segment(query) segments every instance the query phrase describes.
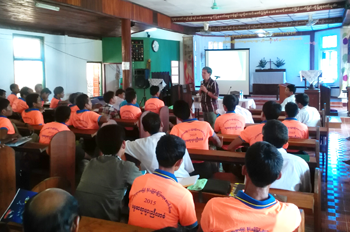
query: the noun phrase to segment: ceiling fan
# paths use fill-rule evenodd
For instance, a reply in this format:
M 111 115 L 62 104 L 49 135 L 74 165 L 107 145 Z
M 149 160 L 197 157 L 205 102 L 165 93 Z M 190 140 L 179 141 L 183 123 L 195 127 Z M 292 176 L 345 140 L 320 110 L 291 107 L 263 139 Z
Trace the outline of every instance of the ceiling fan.
M 312 26 L 316 24 L 319 20 L 320 19 L 313 19 L 313 18 L 312 14 L 309 14 L 308 23 L 307 22 L 306 26 Z
M 216 0 L 214 0 L 213 4 L 211 8 L 212 9 L 214 10 L 218 10 L 219 8 L 216 2 Z

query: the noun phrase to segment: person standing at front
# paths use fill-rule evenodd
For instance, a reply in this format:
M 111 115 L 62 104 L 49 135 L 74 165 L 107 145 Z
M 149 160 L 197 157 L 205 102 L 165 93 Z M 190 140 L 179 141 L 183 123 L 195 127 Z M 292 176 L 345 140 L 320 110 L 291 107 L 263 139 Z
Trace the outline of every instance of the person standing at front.
M 219 94 L 219 90 L 217 82 L 215 81 L 211 78 L 212 70 L 210 67 L 204 67 L 202 70 L 202 75 L 203 81 L 200 88 L 199 93 L 201 96 L 201 105 L 203 113 L 204 119 L 204 121 L 206 121 L 214 128 L 215 121 L 216 119 L 216 115 L 215 113 L 218 107 L 218 101 L 217 101 Z

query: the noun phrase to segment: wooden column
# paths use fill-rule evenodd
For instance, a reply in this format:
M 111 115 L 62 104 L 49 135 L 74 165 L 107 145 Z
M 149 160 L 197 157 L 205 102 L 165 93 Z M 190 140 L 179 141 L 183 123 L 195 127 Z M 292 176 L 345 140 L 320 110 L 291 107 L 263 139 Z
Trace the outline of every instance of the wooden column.
M 122 62 L 125 63 L 129 63 L 129 69 L 124 69 L 126 68 L 124 67 L 128 65 L 121 65 L 123 66 L 123 89 L 125 89 L 132 86 L 132 66 L 131 57 L 132 59 L 131 52 L 131 23 L 130 19 L 122 19 Z

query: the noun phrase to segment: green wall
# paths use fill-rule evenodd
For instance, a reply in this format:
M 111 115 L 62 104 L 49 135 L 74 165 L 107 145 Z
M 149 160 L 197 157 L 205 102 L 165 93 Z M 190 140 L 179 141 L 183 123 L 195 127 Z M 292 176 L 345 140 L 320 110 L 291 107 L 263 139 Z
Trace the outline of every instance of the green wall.
M 148 38 L 143 38 L 133 37 L 132 40 L 143 40 L 144 44 L 144 61 L 133 62 L 132 67 L 134 69 L 145 69 L 147 64 L 147 60 L 151 58 L 151 68 L 150 72 L 169 72 L 171 75 L 171 61 L 180 61 L 180 41 L 174 41 L 158 39 Z M 121 46 L 121 38 L 112 38 L 108 37 L 102 39 L 103 53 L 103 62 L 110 63 L 122 63 Z M 136 89 L 133 79 L 133 87 L 135 88 L 138 98 L 138 103 L 144 95 L 144 89 Z M 154 40 L 157 40 L 159 44 L 159 48 L 158 52 L 154 52 L 151 47 L 151 45 Z M 147 99 L 151 97 L 148 89 L 146 89 L 146 95 Z

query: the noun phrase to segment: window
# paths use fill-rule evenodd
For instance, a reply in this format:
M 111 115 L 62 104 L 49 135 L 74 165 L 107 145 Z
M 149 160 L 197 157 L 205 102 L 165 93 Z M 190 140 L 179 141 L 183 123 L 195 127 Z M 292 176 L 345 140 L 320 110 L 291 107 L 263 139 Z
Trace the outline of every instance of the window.
M 333 83 L 337 81 L 338 77 L 338 58 L 337 45 L 338 47 L 337 39 L 337 35 L 333 35 L 331 36 L 324 36 L 322 39 L 322 44 L 320 62 L 320 70 L 322 70 L 322 78 L 320 78 L 321 81 L 325 83 Z
M 179 84 L 179 61 L 171 61 L 171 75 L 172 83 L 173 85 L 178 84 Z
M 218 49 L 218 42 L 214 42 L 214 46 L 213 44 L 214 49 Z
M 43 38 L 41 37 L 28 36 L 18 35 L 14 35 L 13 40 L 14 64 L 14 71 L 15 83 L 19 85 L 20 88 L 25 87 L 25 86 L 34 89 L 36 84 L 44 84 L 44 57 Z
M 219 42 L 218 45 L 219 45 L 219 49 L 223 49 L 223 42 Z
M 87 82 L 87 94 L 89 97 L 93 97 L 100 96 L 101 94 L 101 69 L 102 65 L 103 64 L 99 63 L 88 62 L 86 66 Z
M 324 36 L 322 40 L 322 48 L 332 48 L 337 47 L 337 35 L 332 35 L 334 36 Z
M 208 43 L 208 49 L 213 49 L 214 47 L 213 48 L 213 43 L 214 42 L 210 41 Z

